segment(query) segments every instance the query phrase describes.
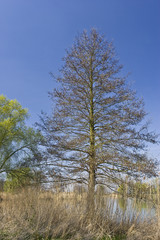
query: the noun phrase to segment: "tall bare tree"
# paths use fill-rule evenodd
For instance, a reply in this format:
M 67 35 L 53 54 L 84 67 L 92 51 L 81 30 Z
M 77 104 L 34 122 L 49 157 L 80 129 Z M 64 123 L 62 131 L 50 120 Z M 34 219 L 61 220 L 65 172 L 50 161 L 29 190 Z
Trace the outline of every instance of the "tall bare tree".
M 144 105 L 142 100 L 136 97 L 136 93 L 127 86 L 126 79 L 121 73 L 122 65 L 120 65 L 111 42 L 109 42 L 94 29 L 89 34 L 84 31 L 75 41 L 71 49 L 66 52 L 66 56 L 63 58 L 64 64 L 60 71 L 60 76 L 56 78 L 61 87 L 49 93 L 55 105 L 52 116 L 43 115 L 41 118 L 41 124 L 39 124 L 46 138 L 47 155 L 48 163 L 54 166 L 53 175 L 59 179 L 66 181 L 88 183 L 88 195 L 91 200 L 93 199 L 96 184 L 106 184 L 106 186 L 111 187 L 113 183 L 118 182 L 119 176 L 122 174 L 134 176 L 151 176 L 155 175 L 155 171 L 156 163 L 145 154 L 147 142 L 152 143 L 156 143 L 156 136 L 148 131 L 147 124 L 142 124 L 146 114 L 144 110 Z

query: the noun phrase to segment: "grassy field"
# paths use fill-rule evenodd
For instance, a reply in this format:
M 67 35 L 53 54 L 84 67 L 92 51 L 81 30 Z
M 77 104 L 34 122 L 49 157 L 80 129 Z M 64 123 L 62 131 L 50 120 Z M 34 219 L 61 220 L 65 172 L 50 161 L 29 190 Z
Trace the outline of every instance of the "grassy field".
M 160 221 L 155 217 L 141 220 L 137 214 L 131 216 L 124 211 L 130 211 L 128 210 L 120 211 L 118 208 L 113 210 L 112 201 L 104 205 L 104 198 L 99 196 L 96 200 L 96 205 L 92 215 L 92 217 L 88 216 L 86 194 L 66 193 L 60 193 L 44 192 L 33 189 L 23 190 L 16 194 L 2 193 L 2 200 L 0 204 L 0 240 L 62 240 L 66 239 L 79 240 L 154 240 L 160 240 L 160 230 L 159 232 Z

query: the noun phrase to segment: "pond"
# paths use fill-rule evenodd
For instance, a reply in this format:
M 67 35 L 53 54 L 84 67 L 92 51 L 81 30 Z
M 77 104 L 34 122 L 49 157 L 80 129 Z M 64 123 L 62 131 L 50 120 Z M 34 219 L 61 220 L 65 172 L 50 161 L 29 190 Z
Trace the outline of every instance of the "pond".
M 116 215 L 120 217 L 120 218 L 131 219 L 136 218 L 140 220 L 150 219 L 156 217 L 156 209 L 154 205 L 150 202 L 148 202 L 140 200 L 128 198 L 127 199 L 120 197 L 116 196 L 118 197 L 103 197 L 103 199 L 101 202 L 101 208 L 103 205 L 103 209 L 107 209 L 103 212 L 107 212 L 105 213 L 111 215 Z

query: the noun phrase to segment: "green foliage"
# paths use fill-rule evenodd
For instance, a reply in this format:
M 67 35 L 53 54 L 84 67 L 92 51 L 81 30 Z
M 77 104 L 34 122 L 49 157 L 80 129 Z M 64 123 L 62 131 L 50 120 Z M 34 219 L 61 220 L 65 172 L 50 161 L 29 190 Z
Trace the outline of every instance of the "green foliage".
M 120 194 L 123 194 L 124 190 L 124 184 L 120 184 L 117 190 Z
M 41 185 L 45 179 L 45 178 L 44 174 L 40 171 L 39 170 L 35 171 L 33 171 L 28 167 L 22 167 L 20 168 L 9 171 L 11 172 L 7 174 L 7 178 L 5 182 L 3 187 L 5 192 L 13 192 L 22 188 L 32 185 L 37 187 Z
M 30 168 L 26 167 L 28 168 L 22 168 L 14 170 L 11 171 L 7 176 L 7 178 L 4 185 L 4 191 L 9 192 L 14 192 L 14 191 L 19 189 L 30 185 L 32 181 L 33 177 L 33 173 L 32 173 Z
M 2 179 L 0 179 L 0 192 L 3 191 L 4 187 L 4 180 Z
M 25 125 L 25 121 L 28 117 L 27 109 L 22 108 L 22 107 L 18 102 L 17 100 L 10 100 L 3 95 L 0 95 L 0 173 L 9 171 L 13 163 L 13 162 L 17 164 L 18 161 L 18 157 L 21 153 L 21 158 L 27 155 L 28 156 L 31 154 L 35 154 L 37 150 L 37 146 L 40 141 L 42 137 L 38 131 L 37 132 L 32 128 L 28 127 Z M 15 161 L 12 160 L 15 159 Z

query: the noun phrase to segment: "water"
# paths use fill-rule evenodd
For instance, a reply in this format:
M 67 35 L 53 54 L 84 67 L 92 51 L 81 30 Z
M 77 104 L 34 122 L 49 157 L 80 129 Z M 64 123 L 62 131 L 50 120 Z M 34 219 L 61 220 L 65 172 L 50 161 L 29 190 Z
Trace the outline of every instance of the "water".
M 135 218 L 140 220 L 138 221 L 140 221 L 157 217 L 156 216 L 156 210 L 152 203 L 128 198 L 126 199 L 125 199 L 121 197 L 114 198 L 110 197 L 104 197 L 102 202 L 101 200 L 101 205 L 104 205 L 104 210 L 106 205 L 106 214 L 114 215 L 112 216 L 116 215 L 120 216 L 120 218 L 132 219 Z

